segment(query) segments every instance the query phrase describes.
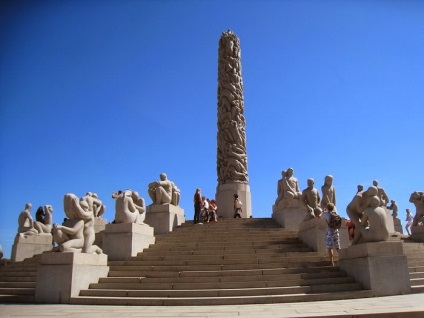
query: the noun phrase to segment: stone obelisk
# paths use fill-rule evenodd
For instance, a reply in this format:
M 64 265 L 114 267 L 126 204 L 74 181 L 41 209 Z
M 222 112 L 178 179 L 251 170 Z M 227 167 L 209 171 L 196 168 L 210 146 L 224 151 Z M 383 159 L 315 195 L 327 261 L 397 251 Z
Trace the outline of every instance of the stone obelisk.
M 218 73 L 218 113 L 217 154 L 217 167 L 218 183 L 216 195 L 219 216 L 226 218 L 234 216 L 234 196 L 236 193 L 243 204 L 242 218 L 248 218 L 252 216 L 251 205 L 251 195 L 248 183 L 246 140 L 244 109 L 243 86 L 241 70 L 240 41 L 230 29 L 222 34 L 219 42 Z

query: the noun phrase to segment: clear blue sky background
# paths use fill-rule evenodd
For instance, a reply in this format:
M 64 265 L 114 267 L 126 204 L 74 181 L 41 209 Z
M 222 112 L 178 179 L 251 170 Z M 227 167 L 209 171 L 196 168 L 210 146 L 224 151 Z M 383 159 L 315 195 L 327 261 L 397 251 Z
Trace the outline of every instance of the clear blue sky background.
M 248 162 L 254 217 L 270 217 L 282 169 L 293 167 L 302 189 L 306 188 L 306 180 L 313 177 L 319 190 L 327 173 L 334 176 L 339 211 L 345 216 L 345 208 L 355 193 L 357 184 L 368 187 L 376 178 L 390 197 L 398 202 L 402 221 L 407 207 L 415 210 L 408 200 L 413 191 L 423 191 L 424 47 L 424 1 L 248 1 L 10 1 L 0 3 L 0 209 L 1 213 L 0 242 L 8 258 L 17 228 L 17 217 L 27 201 L 33 203 L 33 215 L 38 205 L 53 204 L 55 223 L 63 221 L 63 194 L 70 192 L 80 197 L 88 191 L 96 192 L 107 206 L 106 220 L 114 220 L 114 202 L 111 198 L 112 191 L 129 188 L 139 191 L 150 205 L 146 186 L 163 172 L 182 190 L 181 206 L 189 220 L 193 218 L 192 197 L 196 187 L 201 187 L 205 196 L 214 197 L 216 188 L 217 76 L 218 42 L 222 32 L 230 28 L 240 38 L 244 85 Z

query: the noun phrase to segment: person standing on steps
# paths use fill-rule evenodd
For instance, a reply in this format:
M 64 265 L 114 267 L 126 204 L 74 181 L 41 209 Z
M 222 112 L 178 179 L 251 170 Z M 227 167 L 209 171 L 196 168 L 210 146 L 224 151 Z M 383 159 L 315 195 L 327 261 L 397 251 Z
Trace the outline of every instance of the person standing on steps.
M 208 222 L 209 222 L 213 219 L 216 223 L 217 221 L 217 205 L 215 200 L 213 199 L 211 199 L 209 205 L 209 217 L 207 221 Z
M 333 203 L 328 203 L 327 205 L 327 209 L 323 214 L 322 212 L 321 218 L 325 220 L 326 222 L 327 227 L 326 236 L 326 247 L 328 251 L 328 253 L 332 266 L 335 266 L 334 255 L 334 249 L 339 250 L 340 248 L 340 241 L 339 230 L 334 228 L 331 228 L 330 225 L 331 213 L 333 212 L 334 208 L 335 207 Z
M 234 194 L 234 218 L 241 218 L 242 208 L 242 203 L 239 198 L 237 194 Z
M 200 188 L 197 188 L 193 198 L 194 204 L 194 224 L 204 224 L 200 222 L 200 214 L 203 203 L 202 199 L 201 190 Z
M 414 217 L 412 215 L 409 209 L 406 209 L 406 213 L 407 213 L 405 222 L 406 221 L 407 223 L 405 227 L 406 232 L 407 230 L 408 235 L 411 235 L 409 228 L 412 226 Z

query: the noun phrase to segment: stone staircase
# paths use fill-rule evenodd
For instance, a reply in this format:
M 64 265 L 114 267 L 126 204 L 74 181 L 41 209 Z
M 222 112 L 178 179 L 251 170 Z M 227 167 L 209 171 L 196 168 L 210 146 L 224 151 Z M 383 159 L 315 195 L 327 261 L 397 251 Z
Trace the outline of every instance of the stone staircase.
M 80 296 L 70 299 L 73 304 L 144 305 L 197 305 L 242 304 L 297 302 L 370 297 L 372 292 L 364 289 L 338 268 L 330 266 L 328 259 L 317 254 L 298 240 L 297 233 L 282 228 L 271 219 L 219 219 L 219 221 L 200 225 L 187 222 L 171 233 L 156 236 L 156 244 L 145 250 L 137 256 L 125 261 L 109 261 L 110 271 L 108 276 L 91 285 L 88 290 L 82 290 Z M 34 299 L 37 270 L 41 254 L 21 262 L 0 266 L 0 303 L 34 303 Z M 424 292 L 424 243 L 417 243 L 404 239 L 404 253 L 407 255 L 413 293 Z
M 5 265 L 0 266 L 0 303 L 34 303 L 35 288 L 36 284 L 37 270 L 41 255 L 37 255 L 32 258 L 26 259 L 22 262 L 3 264 Z
M 403 249 L 404 253 L 407 257 L 411 284 L 411 293 L 424 293 L 424 243 L 420 243 L 414 242 L 409 239 L 403 239 Z
M 371 291 L 363 289 L 361 285 L 336 267 L 332 267 L 326 257 L 322 257 L 299 241 L 295 232 L 285 230 L 271 219 L 221 219 L 217 222 L 195 225 L 191 222 L 187 222 L 170 234 L 156 235 L 156 244 L 131 259 L 124 261 L 109 261 L 110 270 L 108 278 L 101 278 L 98 283 L 91 284 L 89 289 L 81 291 L 80 296 L 71 299 L 71 303 L 77 304 L 118 305 L 209 305 L 275 303 L 328 300 L 371 297 Z

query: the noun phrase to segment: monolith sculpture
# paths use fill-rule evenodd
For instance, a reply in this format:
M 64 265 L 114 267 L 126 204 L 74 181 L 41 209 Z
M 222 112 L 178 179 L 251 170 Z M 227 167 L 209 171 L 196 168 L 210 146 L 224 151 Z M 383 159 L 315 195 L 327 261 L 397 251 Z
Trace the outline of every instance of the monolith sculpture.
M 217 167 L 218 183 L 216 195 L 216 199 L 218 208 L 218 215 L 224 217 L 234 217 L 234 195 L 237 194 L 243 205 L 241 215 L 244 219 L 251 217 L 251 195 L 248 183 L 246 140 L 244 109 L 243 86 L 241 70 L 240 42 L 237 36 L 230 29 L 222 34 L 219 42 L 218 73 L 218 113 L 217 154 Z

